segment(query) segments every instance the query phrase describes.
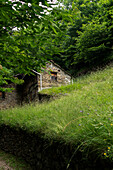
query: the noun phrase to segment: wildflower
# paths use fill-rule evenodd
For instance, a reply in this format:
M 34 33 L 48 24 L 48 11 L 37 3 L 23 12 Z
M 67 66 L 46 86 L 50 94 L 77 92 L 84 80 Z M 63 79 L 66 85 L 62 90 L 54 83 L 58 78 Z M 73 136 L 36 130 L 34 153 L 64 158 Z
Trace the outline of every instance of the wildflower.
M 110 150 L 110 147 L 107 148 Z
M 78 125 L 81 126 L 81 124 Z
M 113 125 L 112 123 L 111 126 Z
M 106 153 L 103 154 L 106 155 Z
M 81 109 L 80 112 L 83 112 Z
M 89 115 L 89 113 L 86 114 Z

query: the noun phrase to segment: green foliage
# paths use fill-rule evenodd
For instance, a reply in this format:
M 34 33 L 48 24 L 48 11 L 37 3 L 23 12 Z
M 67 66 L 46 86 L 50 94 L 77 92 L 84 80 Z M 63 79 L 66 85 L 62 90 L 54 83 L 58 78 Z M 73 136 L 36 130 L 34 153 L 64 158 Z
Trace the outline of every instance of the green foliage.
M 66 32 L 67 37 L 65 38 L 65 42 L 60 42 L 60 45 L 63 50 L 56 56 L 53 59 L 60 65 L 65 69 L 69 71 L 71 74 L 76 75 L 80 72 L 84 73 L 85 72 L 89 70 L 93 67 L 102 66 L 100 65 L 105 64 L 113 59 L 113 44 L 113 2 L 110 0 L 106 1 L 102 0 L 94 1 L 77 0 L 73 1 L 69 0 L 64 1 L 64 3 L 72 16 L 73 20 L 73 24 L 71 23 L 67 28 L 66 26 L 67 34 Z
M 95 65 L 99 63 L 99 60 L 102 64 L 103 60 L 107 60 L 108 54 L 111 49 L 111 43 L 110 43 L 112 39 L 111 32 L 111 31 L 108 27 L 107 29 L 106 23 L 101 24 L 91 23 L 87 25 L 84 25 L 83 28 L 84 32 L 79 32 L 79 36 L 80 35 L 77 39 L 76 45 L 77 51 L 75 54 L 75 62 L 77 63 L 81 62 L 94 64 L 95 62 Z
M 85 0 L 66 0 L 62 2 L 66 6 L 62 7 L 53 8 L 53 10 L 47 14 L 43 7 L 39 6 L 39 1 L 36 0 L 32 1 L 31 0 L 27 1 L 24 0 L 19 2 L 4 0 L 0 2 L 1 6 L 1 21 L 2 25 L 0 29 L 1 33 L 0 52 L 0 64 L 11 73 L 4 76 L 2 72 L 0 79 L 1 84 L 7 84 L 7 80 L 15 81 L 14 75 L 19 73 L 22 74 L 31 74 L 31 70 L 34 69 L 40 72 L 41 68 L 45 66 L 46 61 L 52 58 L 53 60 L 61 66 L 72 74 L 76 76 L 78 72 L 84 72 L 89 69 L 107 62 L 113 59 L 113 20 L 113 4 L 112 0 L 99 0 L 95 1 Z M 45 1 L 40 1 L 48 7 L 52 7 Z
M 49 103 L 38 104 L 34 105 L 27 105 L 23 107 L 0 111 L 0 125 L 5 124 L 15 128 L 21 128 L 28 131 L 37 133 L 41 132 L 43 137 L 47 139 L 48 138 L 54 140 L 58 140 L 73 144 L 77 146 L 78 145 L 77 149 L 84 152 L 88 157 L 90 150 L 95 153 L 100 157 L 112 160 L 113 158 L 113 146 L 112 148 L 113 140 L 113 87 L 113 64 L 111 66 L 102 71 L 98 71 L 97 73 L 93 73 L 84 77 L 80 77 L 75 80 L 75 84 L 80 84 L 80 88 L 76 88 L 70 93 L 68 86 L 67 87 L 67 93 L 69 92 L 68 96 L 64 96 L 61 98 L 56 100 Z
M 112 4 L 104 4 L 104 9 L 103 6 L 100 2 L 100 6 L 98 6 L 98 13 L 96 10 L 92 21 L 88 21 L 88 23 L 82 25 L 82 30 L 78 32 L 78 36 L 79 35 L 76 39 L 76 51 L 74 56 L 75 64 L 80 66 L 80 65 L 84 67 L 97 65 L 108 62 L 108 61 L 113 59 L 112 57 L 113 51 L 112 52 L 113 36 L 112 17 L 111 10 L 113 13 L 113 9 Z
M 10 69 L 5 68 L 7 67 L 1 67 L 0 72 L 0 91 L 11 91 L 12 89 L 13 88 L 8 88 L 4 87 L 4 84 L 6 84 L 7 86 L 8 82 L 9 81 L 10 81 L 14 83 L 19 84 L 23 83 L 23 80 L 19 80 L 18 78 L 14 78 L 13 75 L 13 71 Z
M 54 24 L 53 17 L 49 15 L 51 14 L 46 15 L 43 11 L 44 11 L 43 7 L 39 6 L 39 2 L 39 1 L 36 0 L 32 1 L 18 1 L 20 2 L 4 0 L 0 2 L 1 6 L 1 21 L 2 25 L 0 29 L 1 33 L 1 41 L 0 46 L 1 44 L 0 55 L 0 63 L 2 67 L 7 69 L 7 76 L 4 75 L 3 70 L 1 71 L 2 73 L 0 80 L 1 84 L 7 84 L 7 80 L 9 80 L 16 83 L 14 76 L 16 74 L 31 74 L 32 70 L 32 69 L 36 69 L 36 71 L 40 71 L 43 66 L 44 66 L 46 62 L 50 57 L 52 52 L 50 52 L 52 48 L 51 46 L 49 47 L 48 39 L 51 40 L 52 36 L 56 35 L 59 29 L 55 23 Z M 46 46 L 46 48 L 48 43 L 48 50 L 44 47 Z M 41 2 L 42 2 L 46 3 L 42 0 Z M 48 3 L 48 7 L 50 6 Z

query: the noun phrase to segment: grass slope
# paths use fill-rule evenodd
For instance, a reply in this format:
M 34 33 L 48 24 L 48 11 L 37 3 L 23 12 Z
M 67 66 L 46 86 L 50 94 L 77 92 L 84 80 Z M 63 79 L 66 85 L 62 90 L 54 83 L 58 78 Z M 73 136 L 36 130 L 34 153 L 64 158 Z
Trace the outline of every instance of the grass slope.
M 87 155 L 90 148 L 92 148 L 92 152 L 95 151 L 98 153 L 98 156 L 107 158 L 113 160 L 113 69 L 112 64 L 102 71 L 98 71 L 89 75 L 76 79 L 74 84 L 66 87 L 61 87 L 68 95 L 56 100 L 49 103 L 38 104 L 34 105 L 27 105 L 21 108 L 17 108 L 1 111 L 0 112 L 0 124 L 4 123 L 17 128 L 20 127 L 29 131 L 34 132 L 41 132 L 45 138 L 49 138 L 55 140 L 60 140 L 66 143 L 71 143 L 79 146 L 77 149 L 85 150 Z

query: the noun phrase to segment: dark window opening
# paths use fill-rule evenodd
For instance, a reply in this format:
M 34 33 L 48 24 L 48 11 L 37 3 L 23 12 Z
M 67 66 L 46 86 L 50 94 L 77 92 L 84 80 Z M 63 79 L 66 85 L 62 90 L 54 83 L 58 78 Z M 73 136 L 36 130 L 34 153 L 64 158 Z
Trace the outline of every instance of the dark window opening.
M 57 81 L 57 72 L 51 72 L 51 80 L 53 81 Z
M 5 92 L 1 92 L 0 90 L 0 99 L 5 99 Z

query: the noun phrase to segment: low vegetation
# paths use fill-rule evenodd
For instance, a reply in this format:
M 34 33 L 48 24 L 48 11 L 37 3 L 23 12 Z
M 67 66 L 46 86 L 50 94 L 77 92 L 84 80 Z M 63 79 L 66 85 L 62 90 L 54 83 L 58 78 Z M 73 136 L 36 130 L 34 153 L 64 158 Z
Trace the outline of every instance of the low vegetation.
M 41 103 L 34 104 L 12 109 L 0 111 L 0 124 L 5 124 L 18 129 L 20 127 L 28 131 L 37 133 L 40 132 L 44 138 L 47 138 L 53 140 L 58 140 L 62 141 L 66 143 L 71 143 L 78 146 L 75 152 L 78 150 L 84 151 L 87 155 L 90 151 L 98 153 L 98 157 L 102 157 L 113 161 L 113 67 L 113 63 L 105 69 L 98 71 L 89 75 L 82 77 L 76 79 L 74 84 L 72 85 L 56 88 L 60 93 L 68 93 L 68 95 L 55 100 L 49 103 L 45 103 L 39 104 Z M 53 93 L 54 88 L 49 90 Z
M 43 90 L 38 93 L 42 94 L 46 94 L 54 96 L 55 95 L 65 95 L 70 93 L 75 90 L 83 88 L 82 87 L 82 85 L 78 82 L 70 85 L 64 85 L 63 87 L 63 85 L 59 87 L 54 87 L 46 89 Z
M 8 169 L 17 170 L 26 170 L 24 169 L 30 170 L 30 166 L 24 161 L 20 158 L 18 158 L 11 154 L 5 152 L 1 150 L 0 151 L 0 161 L 4 163 L 2 163 L 3 165 L 0 164 L 0 170 Z

